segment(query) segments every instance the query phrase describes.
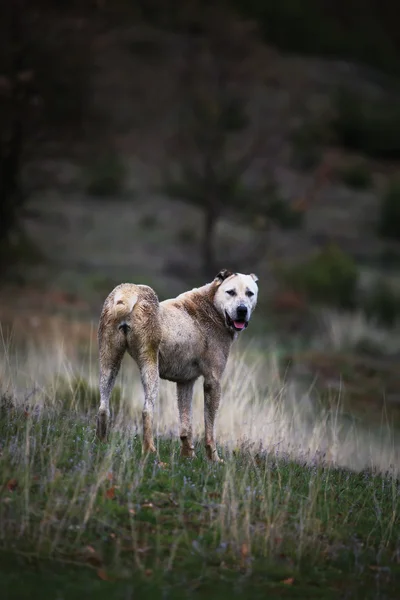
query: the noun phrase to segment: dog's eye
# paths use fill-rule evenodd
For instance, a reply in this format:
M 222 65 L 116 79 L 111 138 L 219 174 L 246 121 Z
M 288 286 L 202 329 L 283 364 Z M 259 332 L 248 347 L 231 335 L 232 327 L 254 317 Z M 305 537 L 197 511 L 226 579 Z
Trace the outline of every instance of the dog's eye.
M 235 290 L 228 290 L 225 292 L 231 296 L 235 296 L 236 294 Z
M 249 289 L 246 293 L 247 296 L 250 297 L 254 296 L 254 293 L 251 291 Z

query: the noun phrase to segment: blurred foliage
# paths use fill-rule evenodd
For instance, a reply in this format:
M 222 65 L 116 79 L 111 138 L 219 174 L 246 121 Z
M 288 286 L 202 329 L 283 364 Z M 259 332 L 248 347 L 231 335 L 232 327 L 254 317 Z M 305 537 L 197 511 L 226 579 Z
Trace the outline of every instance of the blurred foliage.
M 400 107 L 398 102 L 380 100 L 372 101 L 344 89 L 340 89 L 334 98 L 335 115 L 331 123 L 332 128 L 338 144 L 350 150 L 356 151 L 373 158 L 394 160 L 400 158 Z
M 88 166 L 84 176 L 86 181 L 86 191 L 89 195 L 106 197 L 123 192 L 126 174 L 126 169 L 124 164 L 120 157 L 115 152 L 107 152 L 96 159 Z
M 314 169 L 320 164 L 323 147 L 330 141 L 331 135 L 328 124 L 321 120 L 306 120 L 293 132 L 291 140 L 292 142 L 292 165 L 306 171 Z
M 88 22 L 78 21 L 73 14 L 50 11 L 47 2 L 16 0 L 12 3 L 1 3 L 0 36 L 0 237 L 4 241 L 0 248 L 0 265 L 6 264 L 8 258 L 4 251 L 7 246 L 7 238 L 19 229 L 27 198 L 21 175 L 27 161 L 48 155 L 51 142 L 57 141 L 58 147 L 82 135 L 82 125 L 88 101 L 88 62 L 90 46 L 87 36 L 82 34 L 82 28 Z
M 388 1 L 366 0 L 361 4 L 356 0 L 339 1 L 334 3 L 329 0 L 287 0 L 283 3 L 279 0 L 232 0 L 231 4 L 243 15 L 256 20 L 266 41 L 286 51 L 351 59 L 391 72 L 399 73 L 400 38 L 397 25 L 397 7 Z
M 258 155 L 258 140 L 253 139 L 251 144 L 245 145 L 241 136 L 247 131 L 249 123 L 247 111 L 248 98 L 257 57 L 258 43 L 251 29 L 219 8 L 210 5 L 209 9 L 199 17 L 203 28 L 203 38 L 201 44 L 191 41 L 183 63 L 181 74 L 182 101 L 177 132 L 171 145 L 171 160 L 161 187 L 164 194 L 196 204 L 203 212 L 203 221 L 201 245 L 203 269 L 206 276 L 215 276 L 214 237 L 217 223 L 223 212 L 238 207 L 246 209 L 252 192 L 244 183 L 244 176 Z
M 380 325 L 391 327 L 395 325 L 399 320 L 400 316 L 400 293 L 394 290 L 392 286 L 382 279 L 375 282 L 370 292 L 366 293 L 362 301 L 362 307 L 367 317 Z
M 330 0 L 287 0 L 283 3 L 279 0 L 221 0 L 216 3 L 209 0 L 172 0 L 166 4 L 161 0 L 137 0 L 135 7 L 141 17 L 158 26 L 185 32 L 194 35 L 204 33 L 204 21 L 200 18 L 201 13 L 211 5 L 219 5 L 237 11 L 241 16 L 256 22 L 265 41 L 284 51 L 349 59 L 370 65 L 391 73 L 399 73 L 400 41 L 397 23 L 397 9 L 396 4 L 387 0 L 366 0 L 362 4 L 357 0 L 343 0 L 334 3 Z
M 306 262 L 290 267 L 285 267 L 277 272 L 278 279 L 282 281 L 286 287 L 304 295 L 312 302 L 319 304 L 324 304 L 349 309 L 354 308 L 356 304 L 356 296 L 359 273 L 355 261 L 335 245 L 328 245 Z
M 400 180 L 392 181 L 383 197 L 380 208 L 379 225 L 379 232 L 382 237 L 395 240 L 400 241 Z
M 339 173 L 342 180 L 344 184 L 353 189 L 358 190 L 365 190 L 371 187 L 373 183 L 372 178 L 371 171 L 367 164 L 361 162 L 357 162 L 344 167 Z

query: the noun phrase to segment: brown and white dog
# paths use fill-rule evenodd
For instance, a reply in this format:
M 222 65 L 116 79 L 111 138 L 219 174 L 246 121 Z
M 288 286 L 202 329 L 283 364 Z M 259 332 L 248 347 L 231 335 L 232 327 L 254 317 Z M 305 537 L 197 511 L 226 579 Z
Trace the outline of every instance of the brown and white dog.
M 100 367 L 100 387 L 101 401 L 97 418 L 97 436 L 103 440 L 107 437 L 110 417 L 109 400 L 124 355 L 126 350 L 138 364 L 145 396 L 143 411 L 143 452 L 155 452 L 153 437 L 153 418 L 154 406 L 159 390 L 159 377 L 176 383 L 180 424 L 181 454 L 191 458 L 194 454 L 192 431 L 192 401 L 194 382 L 202 375 L 204 380 L 205 445 L 209 460 L 219 461 L 215 440 L 214 425 L 221 395 L 221 378 L 225 368 L 232 343 L 240 332 L 246 329 L 257 303 L 258 277 L 222 270 L 212 282 L 160 303 L 154 290 L 146 285 L 120 284 L 106 298 L 101 315 L 98 332 Z

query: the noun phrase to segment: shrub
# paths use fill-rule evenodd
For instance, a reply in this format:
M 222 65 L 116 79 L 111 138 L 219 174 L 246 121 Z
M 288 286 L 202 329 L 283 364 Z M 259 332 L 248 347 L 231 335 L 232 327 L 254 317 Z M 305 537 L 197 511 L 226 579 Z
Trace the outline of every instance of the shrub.
M 177 233 L 177 238 L 179 242 L 186 245 L 187 244 L 191 244 L 196 242 L 197 240 L 197 236 L 196 232 L 193 228 L 189 227 L 182 227 Z
M 292 136 L 292 160 L 293 166 L 302 170 L 306 171 L 317 167 L 321 159 L 321 148 L 328 140 L 329 134 L 319 122 L 304 122 L 302 126 L 295 131 Z
M 346 308 L 354 308 L 356 301 L 356 296 L 358 280 L 358 269 L 353 259 L 334 245 L 329 245 L 305 263 L 284 270 L 283 277 L 286 285 L 295 291 L 306 295 L 312 302 Z
M 124 165 L 117 154 L 111 153 L 100 157 L 88 168 L 86 176 L 86 191 L 89 195 L 98 196 L 108 196 L 120 193 L 123 188 L 126 174 Z
M 144 215 L 143 215 L 139 222 L 139 227 L 146 230 L 151 230 L 156 229 L 159 223 L 158 222 L 158 218 L 156 214 L 146 214 Z
M 400 240 L 400 181 L 395 181 L 390 184 L 382 200 L 380 211 L 379 228 L 379 232 L 382 237 L 396 240 Z
M 371 291 L 367 293 L 362 303 L 364 312 L 368 318 L 376 322 L 377 324 L 389 327 L 393 326 L 399 320 L 400 314 L 400 293 L 396 292 L 387 282 L 378 280 Z
M 346 90 L 339 90 L 334 100 L 335 116 L 332 120 L 331 125 L 337 143 L 351 150 L 358 151 L 370 157 L 381 159 L 400 159 L 400 109 L 397 103 L 393 103 L 386 101 L 368 101 Z
M 355 189 L 364 190 L 369 188 L 372 184 L 372 177 L 367 165 L 360 162 L 348 166 L 343 169 L 340 174 L 342 179 L 343 183 L 349 187 Z

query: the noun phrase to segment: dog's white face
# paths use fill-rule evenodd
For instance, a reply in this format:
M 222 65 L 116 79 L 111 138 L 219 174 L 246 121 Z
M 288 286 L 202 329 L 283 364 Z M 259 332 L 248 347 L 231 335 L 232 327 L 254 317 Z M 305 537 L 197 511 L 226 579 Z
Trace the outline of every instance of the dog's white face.
M 227 271 L 221 271 L 216 280 L 221 282 L 215 295 L 214 299 L 214 303 L 220 313 L 224 316 L 227 327 L 232 331 L 239 332 L 243 330 L 247 327 L 257 303 L 258 289 L 257 283 L 258 277 L 253 274 L 249 275 L 238 273 L 233 274 Z

